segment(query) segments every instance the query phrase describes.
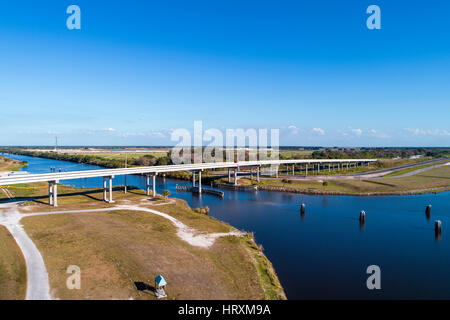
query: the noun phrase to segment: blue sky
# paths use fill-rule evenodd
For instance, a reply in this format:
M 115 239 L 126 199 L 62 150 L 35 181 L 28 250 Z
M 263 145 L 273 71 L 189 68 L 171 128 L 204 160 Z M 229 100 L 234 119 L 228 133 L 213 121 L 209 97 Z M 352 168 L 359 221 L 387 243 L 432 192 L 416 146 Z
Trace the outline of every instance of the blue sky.
M 448 21 L 449 1 L 249 1 L 245 0 L 123 1 L 0 1 L 0 145 L 51 145 L 56 134 L 63 145 L 169 145 L 171 130 L 178 128 L 192 129 L 194 120 L 202 120 L 204 128 L 280 128 L 280 145 L 367 146 L 450 146 L 450 26 Z M 382 30 L 368 30 L 366 8 L 373 3 L 381 7 Z M 81 30 L 68 30 L 66 8 L 74 3 L 81 8 Z

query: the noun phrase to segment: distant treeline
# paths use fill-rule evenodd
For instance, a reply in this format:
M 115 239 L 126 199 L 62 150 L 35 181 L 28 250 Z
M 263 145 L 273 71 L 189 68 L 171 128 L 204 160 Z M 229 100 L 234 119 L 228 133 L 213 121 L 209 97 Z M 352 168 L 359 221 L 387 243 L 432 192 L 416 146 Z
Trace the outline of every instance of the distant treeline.
M 325 148 L 327 149 L 315 150 L 310 154 L 294 153 L 280 153 L 280 159 L 347 159 L 357 158 L 376 159 L 408 158 L 419 155 L 436 158 L 450 156 L 450 148 Z M 18 148 L 0 148 L 0 152 L 10 153 L 43 158 L 95 165 L 107 168 L 124 168 L 124 160 L 106 158 L 100 154 L 94 154 L 90 155 L 36 151 Z M 150 154 L 145 154 L 137 158 L 129 158 L 127 162 L 127 166 L 150 166 L 169 165 L 173 164 L 170 151 L 166 155 L 157 157 Z M 245 151 L 245 158 L 247 161 L 250 157 L 249 152 Z M 191 159 L 193 163 L 194 154 L 191 151 Z M 222 160 L 226 161 L 226 156 L 224 152 Z M 184 178 L 188 178 L 190 174 L 185 177 L 184 173 L 180 173 Z M 176 173 L 177 177 L 180 174 Z

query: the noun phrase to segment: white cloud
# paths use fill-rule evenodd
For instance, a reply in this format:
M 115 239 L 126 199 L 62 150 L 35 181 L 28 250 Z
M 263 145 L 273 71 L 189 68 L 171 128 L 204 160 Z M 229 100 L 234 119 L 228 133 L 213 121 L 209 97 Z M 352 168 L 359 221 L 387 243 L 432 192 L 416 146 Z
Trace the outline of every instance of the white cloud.
M 357 128 L 358 129 L 351 129 L 351 132 L 355 135 L 359 136 L 362 135 L 363 131 L 361 129 Z
M 296 134 L 300 131 L 299 130 L 296 126 L 292 125 L 291 125 L 289 126 L 288 127 L 288 128 L 292 134 Z
M 387 134 L 382 132 L 380 132 L 374 129 L 371 129 L 370 132 L 372 136 L 379 138 L 384 138 L 382 139 L 389 138 L 391 137 Z
M 449 131 L 445 129 L 430 129 L 412 128 L 404 128 L 405 131 L 412 133 L 412 135 L 417 136 L 417 135 L 430 136 L 450 136 L 450 131 Z
M 319 128 L 313 128 L 312 130 L 313 132 L 318 134 L 319 135 L 325 135 L 325 131 L 323 129 Z

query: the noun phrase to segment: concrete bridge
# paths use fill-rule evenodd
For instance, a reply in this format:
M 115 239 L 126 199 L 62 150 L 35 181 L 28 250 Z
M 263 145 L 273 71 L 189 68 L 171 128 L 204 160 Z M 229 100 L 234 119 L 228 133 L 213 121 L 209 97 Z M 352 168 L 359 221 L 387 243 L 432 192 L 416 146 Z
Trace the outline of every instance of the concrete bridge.
M 231 183 L 231 174 L 233 170 L 234 184 L 237 185 L 238 175 L 238 171 L 242 168 L 249 168 L 251 175 L 255 174 L 258 181 L 261 173 L 261 168 L 267 166 L 276 166 L 275 172 L 267 171 L 278 177 L 279 167 L 286 166 L 286 174 L 290 173 L 295 174 L 295 169 L 303 171 L 307 175 L 309 170 L 331 170 L 331 166 L 341 169 L 366 165 L 378 161 L 375 159 L 303 159 L 301 160 L 273 160 L 230 162 L 203 163 L 195 164 L 170 165 L 126 168 L 93 170 L 65 172 L 42 174 L 32 174 L 3 177 L 0 177 L 0 186 L 6 186 L 25 183 L 48 182 L 49 204 L 54 206 L 58 206 L 57 189 L 57 185 L 59 181 L 73 179 L 99 177 L 103 177 L 103 200 L 112 204 L 112 180 L 115 176 L 126 175 L 144 175 L 147 177 L 146 186 L 146 194 L 150 196 L 150 178 L 152 178 L 152 195 L 156 196 L 156 175 L 163 173 L 181 171 L 187 171 L 192 172 L 193 177 L 191 186 L 196 187 L 196 174 L 198 174 L 198 189 L 200 194 L 202 192 L 201 179 L 202 171 L 208 169 L 228 169 L 228 182 Z

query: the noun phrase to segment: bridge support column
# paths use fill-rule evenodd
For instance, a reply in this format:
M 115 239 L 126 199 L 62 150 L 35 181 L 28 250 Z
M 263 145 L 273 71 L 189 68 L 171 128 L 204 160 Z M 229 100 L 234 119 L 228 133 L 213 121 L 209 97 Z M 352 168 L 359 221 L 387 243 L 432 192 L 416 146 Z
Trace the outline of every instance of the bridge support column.
M 308 164 L 305 164 L 305 176 L 309 175 L 308 174 Z
M 112 182 L 113 177 L 108 177 L 109 183 L 109 201 L 107 202 L 112 203 L 113 203 L 112 195 L 113 191 L 113 187 Z
M 58 207 L 58 203 L 57 186 L 58 182 L 56 180 L 53 184 L 53 205 L 54 207 Z
M 257 170 L 257 182 L 260 182 L 260 168 L 258 165 Z
M 124 178 L 124 192 L 126 195 L 127 191 L 127 175 L 125 175 Z
M 295 164 L 293 164 L 292 167 L 292 174 L 294 177 L 295 173 Z
M 228 182 L 230 185 L 231 181 L 231 172 L 229 167 L 228 169 Z
M 103 201 L 106 202 L 107 202 L 107 177 L 103 177 Z
M 253 168 L 250 168 L 250 178 L 252 182 L 253 180 Z
M 58 181 L 49 181 L 48 191 L 49 193 L 49 205 L 56 207 L 58 206 L 57 191 L 57 185 Z
M 194 189 L 196 185 L 195 178 L 195 171 L 193 171 L 192 174 L 192 186 Z
M 148 173 L 146 176 L 146 195 L 149 196 L 150 196 L 150 176 Z
M 198 179 L 198 184 L 199 186 L 198 191 L 200 195 L 202 192 L 202 185 L 201 178 L 202 172 L 201 169 L 198 173 L 199 178 Z
M 156 197 L 156 173 L 154 174 L 152 174 L 152 196 L 155 197 Z
M 237 178 L 238 180 L 237 175 L 237 167 L 234 171 L 234 185 L 237 186 Z
M 277 165 L 276 168 L 276 178 L 278 178 L 279 170 L 279 165 Z
M 53 184 L 52 182 L 48 182 L 48 186 L 49 200 L 49 205 L 52 206 L 53 204 Z
M 318 175 L 320 172 L 320 163 L 318 163 L 317 167 Z

